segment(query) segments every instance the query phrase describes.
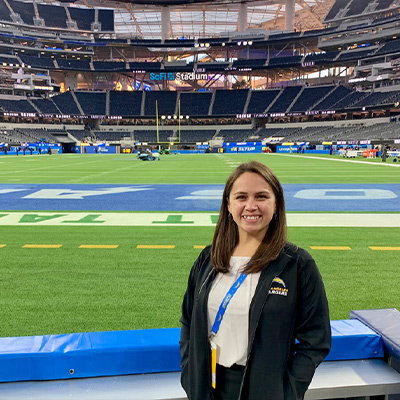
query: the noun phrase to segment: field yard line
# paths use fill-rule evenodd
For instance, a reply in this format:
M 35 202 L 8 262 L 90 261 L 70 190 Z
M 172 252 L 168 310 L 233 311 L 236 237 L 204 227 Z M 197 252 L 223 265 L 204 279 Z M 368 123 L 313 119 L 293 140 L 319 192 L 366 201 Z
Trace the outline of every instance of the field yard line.
M 151 227 L 180 226 L 195 227 L 206 226 L 210 227 L 215 226 L 218 218 L 218 213 L 120 213 L 110 213 L 66 212 L 62 213 L 48 212 L 4 212 L 0 218 L 0 226 L 96 226 L 100 227 L 115 226 L 134 226 Z M 400 228 L 400 213 L 393 214 L 375 213 L 377 214 L 359 213 L 287 213 L 287 222 L 289 227 L 381 227 Z
M 362 161 L 345 159 L 328 158 L 324 157 L 304 156 L 303 155 L 289 154 L 276 153 L 272 155 L 280 155 L 292 157 L 297 157 L 301 158 L 314 159 L 333 161 L 344 162 L 355 163 L 359 163 L 371 165 L 383 165 L 393 167 L 400 167 L 400 162 L 399 164 L 389 163 L 375 163 L 366 161 Z

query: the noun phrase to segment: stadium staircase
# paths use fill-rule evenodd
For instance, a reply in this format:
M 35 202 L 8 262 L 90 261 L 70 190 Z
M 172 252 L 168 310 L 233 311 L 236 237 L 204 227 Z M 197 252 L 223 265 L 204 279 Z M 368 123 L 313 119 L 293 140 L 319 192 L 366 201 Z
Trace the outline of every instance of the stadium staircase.
M 212 112 L 215 100 L 216 95 L 216 91 L 213 91 L 212 96 L 210 103 L 209 109 L 208 111 L 208 115 L 211 116 L 212 114 Z
M 303 92 L 304 91 L 304 87 L 301 88 L 301 89 L 295 97 L 289 106 L 285 111 L 285 113 L 291 112 L 290 111 L 290 110 L 296 102 Z
M 284 88 L 282 88 L 279 93 L 267 107 L 264 111 L 264 113 L 267 113 L 269 110 L 276 102 L 280 97 L 284 91 Z
M 76 96 L 74 91 L 72 90 L 71 89 L 71 94 L 78 109 L 81 115 L 84 115 L 85 114 Z

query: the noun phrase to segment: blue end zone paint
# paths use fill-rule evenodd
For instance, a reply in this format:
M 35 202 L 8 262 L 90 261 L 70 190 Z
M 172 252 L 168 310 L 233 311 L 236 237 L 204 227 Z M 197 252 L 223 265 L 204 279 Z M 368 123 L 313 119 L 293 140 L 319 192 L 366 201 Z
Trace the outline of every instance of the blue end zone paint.
M 32 210 L 107 211 L 202 211 L 215 212 L 219 210 L 224 185 L 64 185 L 8 184 L 0 186 L 0 210 Z M 287 210 L 297 212 L 305 211 L 360 212 L 400 212 L 400 184 L 371 184 L 367 185 L 355 184 L 340 185 L 336 184 L 284 184 L 284 190 Z

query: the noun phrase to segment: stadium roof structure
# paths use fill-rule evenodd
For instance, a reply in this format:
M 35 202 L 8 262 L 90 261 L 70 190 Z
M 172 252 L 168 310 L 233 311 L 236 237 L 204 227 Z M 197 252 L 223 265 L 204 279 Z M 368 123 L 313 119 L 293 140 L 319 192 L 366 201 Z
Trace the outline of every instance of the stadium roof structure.
M 162 39 L 162 31 L 168 30 L 165 38 L 208 38 L 222 36 L 232 32 L 257 29 L 277 31 L 287 30 L 287 14 L 291 13 L 293 22 L 291 29 L 302 31 L 323 28 L 323 20 L 336 0 L 225 0 L 208 1 L 200 0 L 122 0 L 117 1 L 113 0 L 36 0 L 37 3 L 41 2 L 48 4 L 72 3 L 75 7 L 113 9 L 115 33 L 117 37 L 139 37 L 145 39 Z

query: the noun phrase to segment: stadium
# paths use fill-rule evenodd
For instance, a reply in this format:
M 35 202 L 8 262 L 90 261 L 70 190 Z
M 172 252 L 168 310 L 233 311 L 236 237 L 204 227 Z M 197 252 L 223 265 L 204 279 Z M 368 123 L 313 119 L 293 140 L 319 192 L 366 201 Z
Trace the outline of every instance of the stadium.
M 400 308 L 398 263 L 400 228 L 400 37 L 400 2 L 396 0 L 310 0 L 222 1 L 0 0 L 0 250 L 2 257 L 0 326 L 0 399 L 54 399 L 79 398 L 186 399 L 179 383 L 179 340 L 181 304 L 191 266 L 202 249 L 211 242 L 218 215 L 224 182 L 235 167 L 244 161 L 259 160 L 272 168 L 284 186 L 290 240 L 309 251 L 317 262 L 326 286 L 335 345 L 306 395 L 306 399 L 367 398 L 396 400 L 400 398 Z

